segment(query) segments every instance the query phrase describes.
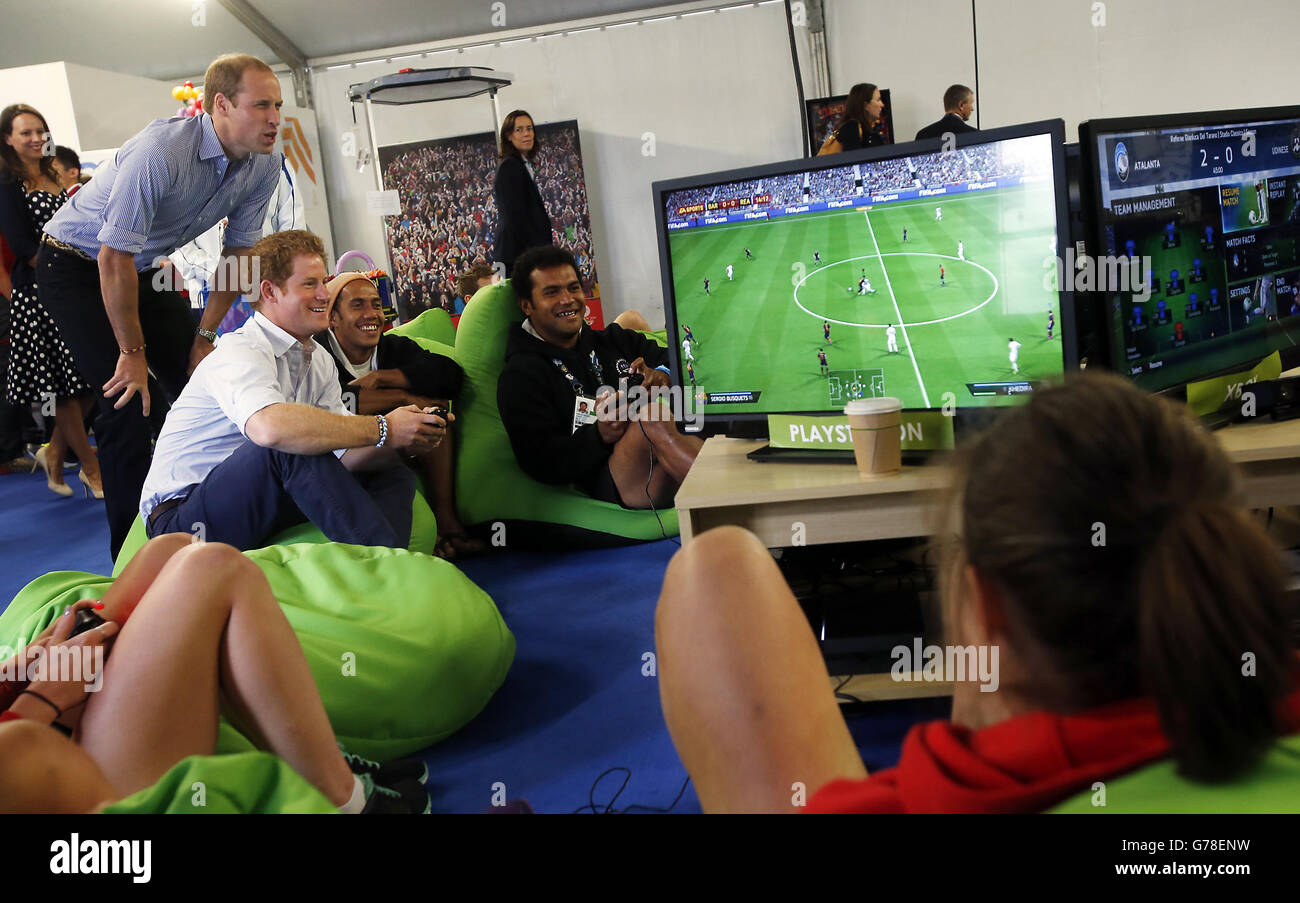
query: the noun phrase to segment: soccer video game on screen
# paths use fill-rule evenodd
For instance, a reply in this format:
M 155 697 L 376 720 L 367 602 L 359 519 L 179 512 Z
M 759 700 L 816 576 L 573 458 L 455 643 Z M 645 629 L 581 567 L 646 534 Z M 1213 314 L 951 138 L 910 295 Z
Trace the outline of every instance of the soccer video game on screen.
M 1059 379 L 1063 371 L 1062 320 L 1054 276 L 1057 226 L 1050 136 L 1043 134 L 923 154 L 670 192 L 665 202 L 681 378 L 711 414 L 840 410 L 851 399 L 893 395 L 909 408 L 969 407 L 1008 403 L 1040 381 Z
M 1100 222 L 1106 253 L 1144 262 L 1146 273 L 1138 291 L 1109 292 L 1107 298 L 1116 366 L 1147 389 L 1157 390 L 1257 361 L 1277 349 L 1296 347 L 1300 338 L 1300 120 L 1207 127 L 1182 127 L 1095 135 L 1100 183 Z

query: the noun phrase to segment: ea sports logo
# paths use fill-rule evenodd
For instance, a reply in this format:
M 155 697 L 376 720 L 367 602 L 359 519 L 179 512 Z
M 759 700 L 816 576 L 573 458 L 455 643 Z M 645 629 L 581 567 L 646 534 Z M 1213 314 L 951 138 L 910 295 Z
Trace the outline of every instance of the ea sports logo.
M 1115 155 L 1114 159 L 1116 174 L 1118 178 L 1121 182 L 1125 182 L 1128 178 L 1130 167 L 1129 159 L 1126 147 L 1123 142 L 1117 142 L 1115 149 Z

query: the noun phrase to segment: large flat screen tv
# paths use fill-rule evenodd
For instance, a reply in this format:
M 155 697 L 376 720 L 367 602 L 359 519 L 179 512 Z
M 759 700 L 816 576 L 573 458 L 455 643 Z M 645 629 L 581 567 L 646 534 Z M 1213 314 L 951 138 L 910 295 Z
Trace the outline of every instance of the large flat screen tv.
M 961 135 L 955 148 L 943 149 L 938 139 L 659 182 L 653 184 L 670 355 L 674 379 L 708 419 L 753 420 L 775 413 L 834 412 L 856 397 L 896 396 L 910 409 L 973 408 L 1012 404 L 1023 394 L 1077 366 L 1072 295 L 1056 282 L 1057 237 L 1068 235 L 1062 121 L 1053 120 Z

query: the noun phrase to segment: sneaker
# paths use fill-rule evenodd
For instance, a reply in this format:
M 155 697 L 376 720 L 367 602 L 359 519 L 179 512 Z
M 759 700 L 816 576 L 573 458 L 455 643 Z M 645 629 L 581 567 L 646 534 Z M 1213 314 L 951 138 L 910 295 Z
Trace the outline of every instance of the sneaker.
M 397 782 L 391 787 L 377 784 L 372 777 L 366 774 L 358 774 L 358 778 L 361 782 L 365 791 L 366 802 L 361 814 L 396 814 L 400 815 L 429 814 L 431 810 L 431 800 L 422 785 L 414 781 Z
M 428 768 L 422 760 L 415 758 L 407 758 L 395 759 L 383 764 L 352 754 L 339 744 L 340 749 L 349 768 L 355 775 L 368 775 L 380 783 L 387 785 L 406 780 L 412 780 L 422 783 L 428 779 Z

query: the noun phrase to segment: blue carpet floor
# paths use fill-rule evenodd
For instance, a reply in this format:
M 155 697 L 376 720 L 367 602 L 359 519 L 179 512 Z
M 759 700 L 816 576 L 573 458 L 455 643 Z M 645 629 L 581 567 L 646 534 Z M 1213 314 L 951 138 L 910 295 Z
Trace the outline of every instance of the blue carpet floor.
M 6 607 L 21 588 L 37 577 L 55 570 L 72 570 L 108 575 L 112 570 L 104 502 L 85 498 L 75 470 L 68 470 L 65 477 L 76 493 L 72 498 L 58 497 L 46 488 L 45 473 L 0 475 L 0 610 Z
M 553 555 L 507 552 L 464 562 L 463 570 L 492 596 L 517 639 L 518 653 L 505 683 L 478 718 L 460 732 L 422 754 L 430 767 L 429 788 L 436 812 L 483 812 L 491 809 L 495 797 L 527 800 L 536 811 L 554 813 L 613 810 L 699 812 L 698 800 L 675 753 L 660 711 L 657 678 L 643 675 L 646 653 L 654 651 L 653 614 L 664 570 L 677 546 L 669 541 L 624 548 Z M 0 611 L 28 581 L 54 570 L 111 571 L 102 501 L 57 498 L 45 488 L 43 476 L 13 475 L 0 478 Z M 932 700 L 873 704 L 865 715 L 850 718 L 850 727 L 870 771 L 894 764 L 905 731 L 918 720 L 945 716 L 946 702 Z

